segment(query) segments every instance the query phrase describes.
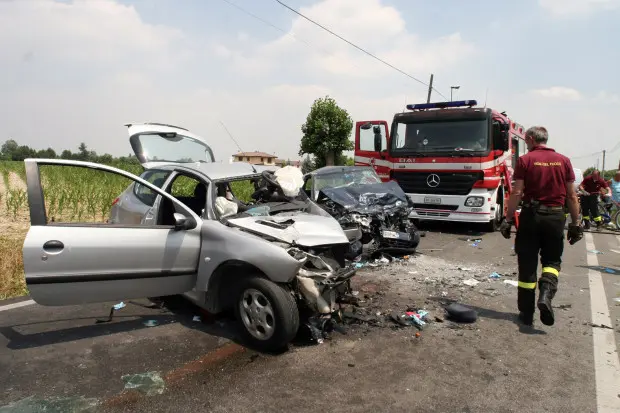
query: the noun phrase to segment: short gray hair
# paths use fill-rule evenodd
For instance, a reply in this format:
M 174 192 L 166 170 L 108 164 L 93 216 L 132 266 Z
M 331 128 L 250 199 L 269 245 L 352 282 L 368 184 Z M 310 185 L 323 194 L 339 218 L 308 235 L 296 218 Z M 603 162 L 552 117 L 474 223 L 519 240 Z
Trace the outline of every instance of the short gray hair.
M 537 143 L 543 144 L 547 143 L 548 139 L 548 132 L 546 128 L 541 126 L 533 126 L 528 129 L 525 134 L 526 137 L 530 137 Z

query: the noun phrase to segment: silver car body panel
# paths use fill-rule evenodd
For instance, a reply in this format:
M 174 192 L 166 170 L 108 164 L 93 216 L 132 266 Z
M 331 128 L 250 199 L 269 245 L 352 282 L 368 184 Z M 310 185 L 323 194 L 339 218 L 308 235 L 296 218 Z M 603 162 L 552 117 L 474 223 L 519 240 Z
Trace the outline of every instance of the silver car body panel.
M 310 247 L 333 244 L 339 244 L 348 243 L 348 240 L 339 223 L 332 217 L 319 216 L 298 212 L 292 213 L 282 213 L 275 216 L 259 216 L 231 219 L 228 221 L 231 225 L 242 228 L 256 234 L 261 234 L 285 242 L 289 244 Z
M 281 283 L 290 282 L 297 274 L 302 264 L 286 252 L 284 248 L 266 240 L 257 235 L 253 235 L 239 229 L 226 226 L 218 221 L 210 220 L 204 222 L 202 232 L 203 241 L 201 255 L 202 259 L 199 265 L 198 271 L 197 290 L 207 291 L 211 277 L 217 268 L 224 263 L 233 262 L 247 263 L 255 267 L 273 281 Z
M 176 199 L 150 183 L 123 170 L 103 165 L 87 162 L 53 159 L 26 159 L 25 163 L 31 226 L 24 241 L 23 252 L 24 270 L 30 294 L 35 301 L 44 305 L 67 305 L 182 293 L 191 290 L 196 283 L 201 240 L 200 235 L 202 219 Z M 48 223 L 45 209 L 39 169 L 39 165 L 59 165 L 84 167 L 115 173 L 140 183 L 172 201 L 176 210 L 197 223 L 196 227 L 189 230 L 175 230 L 173 226 L 153 225 L 66 223 Z

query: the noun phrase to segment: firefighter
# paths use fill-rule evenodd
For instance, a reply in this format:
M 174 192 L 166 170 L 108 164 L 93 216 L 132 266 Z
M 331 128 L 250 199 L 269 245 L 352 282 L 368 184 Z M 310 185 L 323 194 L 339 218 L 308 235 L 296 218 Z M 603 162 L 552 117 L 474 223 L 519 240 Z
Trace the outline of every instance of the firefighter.
M 506 220 L 502 223 L 500 230 L 503 236 L 508 239 L 517 207 L 522 200 L 522 207 L 516 232 L 515 249 L 518 260 L 518 302 L 519 318 L 524 325 L 532 326 L 536 304 L 536 288 L 538 284 L 539 293 L 537 305 L 540 312 L 540 319 L 544 325 L 554 325 L 554 315 L 551 302 L 557 291 L 564 241 L 563 233 L 566 220 L 564 209 L 567 205 L 572 221 L 568 228 L 567 239 L 571 245 L 583 238 L 583 230 L 579 223 L 579 204 L 574 183 L 575 176 L 570 160 L 547 146 L 548 132 L 544 127 L 536 126 L 526 130 L 525 141 L 529 152 L 518 159 L 514 174 L 515 184 L 509 200 Z M 539 253 L 543 273 L 538 281 L 537 272 Z
M 582 199 L 582 210 L 584 225 L 584 229 L 590 229 L 590 221 L 594 221 L 598 229 L 602 225 L 603 221 L 598 209 L 598 194 L 609 195 L 610 192 L 608 183 L 600 176 L 600 172 L 595 169 L 592 173 L 583 180 L 579 187 L 579 189 L 585 193 Z

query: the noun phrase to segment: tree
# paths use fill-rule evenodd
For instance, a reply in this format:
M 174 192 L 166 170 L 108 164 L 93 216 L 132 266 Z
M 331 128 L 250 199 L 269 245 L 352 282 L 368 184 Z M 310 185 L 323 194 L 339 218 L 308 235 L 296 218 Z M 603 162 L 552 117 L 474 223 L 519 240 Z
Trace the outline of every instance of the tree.
M 310 154 L 315 155 L 314 167 L 317 168 L 327 165 L 334 165 L 336 160 L 341 156 L 342 152 L 353 149 L 353 143 L 349 140 L 353 126 L 353 121 L 346 110 L 339 107 L 334 99 L 327 96 L 324 98 L 319 98 L 315 100 L 307 117 L 306 121 L 301 128 L 303 135 L 300 148 L 299 155 Z
M 6 141 L 5 142 L 0 149 L 0 158 L 8 160 L 12 160 L 13 155 L 17 152 L 19 146 L 17 142 L 12 139 L 10 139 Z
M 92 152 L 88 150 L 87 145 L 83 142 L 79 144 L 78 151 L 78 156 L 79 160 L 86 161 L 88 161 L 91 157 Z
M 308 154 L 301 162 L 300 167 L 303 174 L 306 174 L 314 170 L 314 163 Z

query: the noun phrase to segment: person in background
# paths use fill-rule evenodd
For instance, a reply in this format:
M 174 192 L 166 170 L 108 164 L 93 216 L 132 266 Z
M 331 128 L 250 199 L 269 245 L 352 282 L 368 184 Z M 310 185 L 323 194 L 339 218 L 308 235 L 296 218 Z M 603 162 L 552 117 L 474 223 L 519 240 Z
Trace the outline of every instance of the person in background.
M 620 170 L 617 170 L 615 174 L 609 182 L 609 187 L 611 191 L 611 196 L 612 198 L 615 202 L 620 203 Z
M 584 179 L 578 188 L 586 193 L 582 198 L 582 210 L 584 229 L 590 229 L 592 220 L 596 224 L 598 229 L 602 225 L 603 221 L 598 209 L 598 195 L 600 194 L 604 196 L 610 192 L 608 183 L 600 176 L 600 172 L 596 169 Z

